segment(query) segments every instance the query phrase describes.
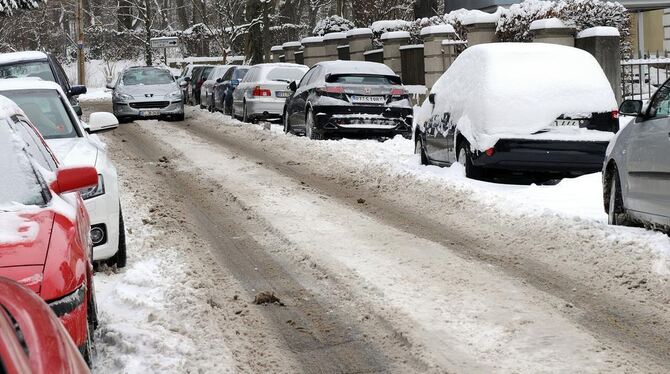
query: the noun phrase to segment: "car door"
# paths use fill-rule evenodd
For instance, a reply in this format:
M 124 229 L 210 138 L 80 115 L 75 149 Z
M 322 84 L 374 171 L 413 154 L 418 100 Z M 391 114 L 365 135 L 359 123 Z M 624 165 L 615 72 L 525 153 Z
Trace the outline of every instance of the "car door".
M 626 204 L 628 209 L 650 214 L 666 217 L 670 217 L 670 83 L 666 82 L 657 92 L 654 96 L 643 120 L 632 123 L 628 126 L 634 126 L 631 130 L 627 148 L 626 168 L 628 172 L 627 179 Z
M 313 85 L 314 79 L 319 76 L 320 66 L 314 66 L 305 74 L 299 83 L 288 104 L 289 108 L 288 109 L 290 113 L 289 117 L 291 126 L 304 126 L 306 101 L 309 94 L 309 90 Z
M 425 141 L 426 154 L 431 160 L 446 163 L 450 162 L 449 153 L 449 144 L 453 145 L 453 141 L 448 140 L 453 138 L 453 129 L 450 128 L 450 123 L 451 117 L 449 113 L 439 113 L 432 116 L 425 126 Z
M 234 71 L 238 70 L 234 67 L 232 67 L 222 76 L 220 82 L 215 84 L 214 92 L 215 104 L 217 108 L 223 109 L 224 105 L 224 99 L 234 72 Z

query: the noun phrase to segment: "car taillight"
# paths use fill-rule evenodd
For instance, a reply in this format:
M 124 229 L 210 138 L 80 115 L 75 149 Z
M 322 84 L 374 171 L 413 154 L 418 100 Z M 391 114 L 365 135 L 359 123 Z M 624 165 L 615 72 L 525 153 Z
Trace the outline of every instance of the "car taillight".
M 617 110 L 612 110 L 611 113 L 611 119 L 618 119 L 619 117 L 619 111 Z
M 264 89 L 259 86 L 256 86 L 253 91 L 252 94 L 254 97 L 267 97 L 271 96 L 271 91 L 268 89 Z
M 495 152 L 494 148 L 488 148 L 485 152 L 488 157 L 493 156 L 494 152 Z
M 340 94 L 344 93 L 344 88 L 341 86 L 323 86 L 325 87 L 320 87 L 316 89 L 317 91 L 321 93 L 332 94 Z
M 395 88 L 391 90 L 391 95 L 394 96 L 401 96 L 408 95 L 408 92 L 404 89 L 397 89 Z

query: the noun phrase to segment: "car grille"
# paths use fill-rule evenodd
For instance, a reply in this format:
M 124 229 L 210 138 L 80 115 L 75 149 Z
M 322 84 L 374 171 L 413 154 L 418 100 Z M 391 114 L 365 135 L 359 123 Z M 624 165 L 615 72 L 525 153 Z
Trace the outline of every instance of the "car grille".
M 154 101 L 150 102 L 137 102 L 129 103 L 129 106 L 136 109 L 157 108 L 163 108 L 168 106 L 169 105 L 169 101 Z

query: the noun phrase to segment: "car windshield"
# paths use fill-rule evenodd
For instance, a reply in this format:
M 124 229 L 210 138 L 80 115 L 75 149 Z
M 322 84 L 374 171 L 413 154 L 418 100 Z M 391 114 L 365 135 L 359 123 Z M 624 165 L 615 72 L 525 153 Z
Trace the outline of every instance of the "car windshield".
M 67 111 L 58 91 L 45 89 L 46 90 L 25 90 L 3 91 L 2 94 L 15 102 L 25 113 L 37 128 L 45 139 L 75 138 L 80 136 L 71 117 Z
M 331 83 L 352 84 L 375 85 L 388 85 L 399 84 L 390 77 L 379 75 L 365 75 L 361 74 L 359 75 L 348 74 L 344 75 L 336 75 L 329 77 L 328 82 Z
M 161 69 L 148 68 L 146 69 L 131 69 L 125 72 L 122 78 L 123 85 L 131 86 L 134 85 L 154 85 L 169 84 L 173 82 L 173 77 L 169 71 Z
M 0 210 L 6 210 L 11 209 L 11 206 L 16 204 L 31 205 L 44 205 L 45 201 L 42 192 L 42 187 L 26 153 L 23 149 L 22 141 L 16 135 L 12 133 L 5 119 L 0 119 L 0 175 L 3 175 L 0 179 Z
M 305 73 L 304 69 L 289 67 L 276 67 L 269 71 L 267 75 L 267 80 L 276 81 L 280 81 L 289 83 L 295 81 L 300 80 Z
M 242 80 L 248 71 L 250 69 L 237 69 L 233 74 L 233 79 Z
M 32 77 L 41 78 L 42 80 L 55 82 L 55 79 L 49 64 L 47 61 L 35 61 L 33 62 L 28 62 L 9 64 L 0 66 L 0 78 L 17 78 Z

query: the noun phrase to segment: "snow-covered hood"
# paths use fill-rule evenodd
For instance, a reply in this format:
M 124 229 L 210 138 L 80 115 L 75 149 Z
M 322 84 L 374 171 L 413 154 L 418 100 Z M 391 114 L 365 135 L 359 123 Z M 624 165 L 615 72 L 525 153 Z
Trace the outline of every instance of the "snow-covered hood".
M 79 138 L 56 139 L 48 139 L 46 140 L 49 146 L 55 154 L 60 163 L 67 166 L 96 166 L 99 149 L 87 139 L 83 137 L 77 137 Z
M 164 96 L 176 91 L 180 91 L 179 86 L 175 83 L 169 83 L 171 84 L 151 85 L 145 85 L 117 86 L 116 92 L 128 94 L 135 96 L 136 95 L 140 96 L 146 94 L 152 94 L 156 96 Z

